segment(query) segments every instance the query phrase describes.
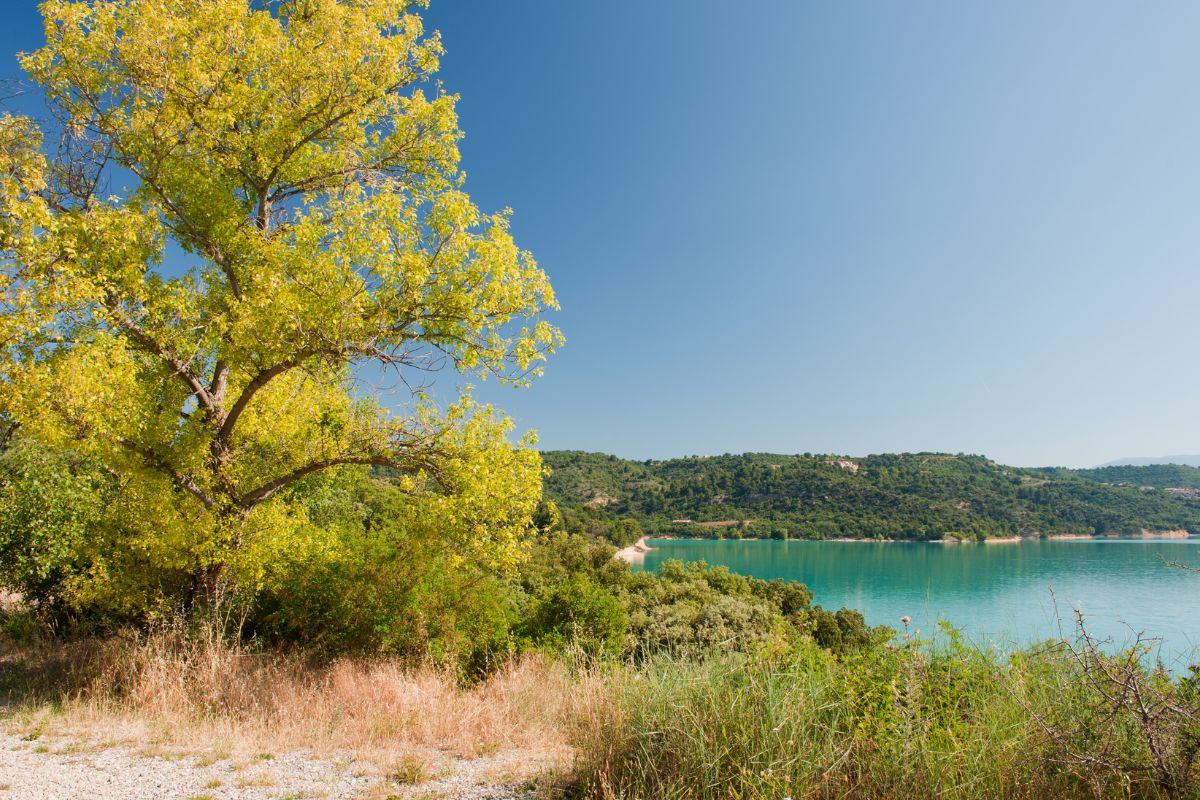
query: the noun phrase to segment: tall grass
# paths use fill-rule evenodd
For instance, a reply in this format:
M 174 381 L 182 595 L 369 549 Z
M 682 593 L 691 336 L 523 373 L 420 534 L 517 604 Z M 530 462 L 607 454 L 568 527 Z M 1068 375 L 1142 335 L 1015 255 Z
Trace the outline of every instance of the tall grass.
M 443 668 L 384 659 L 347 659 L 314 663 L 297 654 L 280 651 L 257 652 L 211 631 L 169 627 L 110 640 L 7 649 L 0 661 L 10 726 L 52 727 L 59 732 L 133 742 L 213 747 L 239 753 L 306 748 L 318 753 L 349 751 L 360 758 L 384 763 L 408 752 L 427 750 L 472 757 L 515 748 L 552 762 L 570 753 L 565 734 L 569 720 L 588 715 L 586 705 L 603 696 L 587 689 L 587 681 L 556 659 L 532 655 L 504 664 L 482 680 L 465 683 L 459 674 Z
M 639 664 L 532 655 L 513 660 L 477 682 L 433 666 L 364 659 L 314 663 L 287 651 L 256 652 L 206 629 L 165 628 L 124 638 L 0 651 L 0 693 L 9 705 L 0 720 L 19 727 L 137 742 L 224 749 L 232 754 L 307 748 L 319 754 L 347 751 L 364 761 L 385 765 L 436 751 L 469 757 L 511 750 L 532 766 L 574 766 L 580 797 L 679 800 L 916 798 L 1040 800 L 1044 798 L 1197 798 L 1195 765 L 1184 757 L 1200 748 L 1197 685 L 1141 667 L 1137 650 L 1111 660 L 1091 650 L 1052 647 L 1006 656 L 961 644 L 953 635 L 943 647 L 873 647 L 836 657 L 805 639 L 771 653 L 713 655 L 696 660 L 665 656 Z M 1164 754 L 1181 767 L 1166 782 L 1153 771 L 1154 758 Z
M 591 798 L 739 798 L 1023 798 L 1147 798 L 1196 796 L 1194 791 L 1166 792 L 1141 765 L 1148 763 L 1145 742 L 1120 715 L 1094 721 L 1117 731 L 1107 741 L 1116 745 L 1129 769 L 1098 768 L 1086 752 L 1065 752 L 1049 720 L 1080 720 L 1089 689 L 1086 678 L 1055 650 L 1003 659 L 992 653 L 954 644 L 933 653 L 912 649 L 870 651 L 839 660 L 811 645 L 767 657 L 740 656 L 696 662 L 659 660 L 621 683 L 608 715 L 576 742 L 584 793 Z

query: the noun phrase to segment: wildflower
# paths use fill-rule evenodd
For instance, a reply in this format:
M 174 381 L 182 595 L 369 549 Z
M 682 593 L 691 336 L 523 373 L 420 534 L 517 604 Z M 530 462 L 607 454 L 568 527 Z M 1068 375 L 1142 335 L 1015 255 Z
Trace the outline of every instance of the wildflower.
M 906 615 L 902 617 L 900 621 L 906 626 L 908 625 L 910 621 L 910 617 Z

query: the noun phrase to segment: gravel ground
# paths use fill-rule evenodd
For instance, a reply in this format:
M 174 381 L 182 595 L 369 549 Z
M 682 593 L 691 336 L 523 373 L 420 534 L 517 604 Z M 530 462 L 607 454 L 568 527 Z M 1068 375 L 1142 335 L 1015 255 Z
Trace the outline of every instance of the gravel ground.
M 297 800 L 384 800 L 390 798 L 438 798 L 442 800 L 520 800 L 530 795 L 520 784 L 505 782 L 505 777 L 520 773 L 528 764 L 519 753 L 468 760 L 440 757 L 432 762 L 428 779 L 414 785 L 401 785 L 382 776 L 373 767 L 360 765 L 349 759 L 320 759 L 300 751 L 264 758 L 209 758 L 165 752 L 151 754 L 121 746 L 102 748 L 62 739 L 27 741 L 9 734 L 0 734 L 0 800 L 132 800 L 139 797 L 156 800 Z

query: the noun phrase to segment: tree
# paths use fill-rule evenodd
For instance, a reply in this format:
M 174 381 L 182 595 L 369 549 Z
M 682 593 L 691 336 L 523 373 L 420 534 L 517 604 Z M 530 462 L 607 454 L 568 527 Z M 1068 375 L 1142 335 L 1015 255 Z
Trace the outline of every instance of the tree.
M 614 522 L 610 528 L 609 537 L 612 542 L 620 547 L 628 546 L 640 540 L 644 534 L 638 520 L 631 518 L 622 518 Z
M 507 564 L 540 496 L 540 461 L 528 443 L 510 445 L 508 419 L 472 401 L 469 385 L 440 410 L 425 395 L 431 372 L 443 368 L 523 386 L 561 337 L 539 316 L 556 305 L 548 279 L 509 234 L 508 213 L 484 214 L 470 201 L 460 172 L 455 98 L 431 83 L 443 48 L 416 13 L 426 3 L 397 0 L 50 0 L 42 5 L 47 45 L 20 60 L 47 95 L 60 141 L 47 158 L 39 126 L 22 116 L 0 115 L 0 345 L 0 404 L 28 438 L 85 454 L 118 479 L 134 513 L 130 533 L 157 558 L 193 572 L 195 593 L 216 602 L 231 583 L 261 581 L 268 554 L 311 543 L 313 527 L 286 495 L 298 483 L 353 464 L 393 470 L 403 488 L 442 518 L 465 555 Z M 395 413 L 356 389 L 354 377 L 365 365 L 403 387 Z

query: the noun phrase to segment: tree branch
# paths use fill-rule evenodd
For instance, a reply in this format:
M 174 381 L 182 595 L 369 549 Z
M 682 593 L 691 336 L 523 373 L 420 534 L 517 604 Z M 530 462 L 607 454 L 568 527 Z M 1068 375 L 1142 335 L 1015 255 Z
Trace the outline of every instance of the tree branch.
M 236 299 L 242 300 L 241 286 L 230 264 L 217 244 L 203 234 L 171 199 L 158 183 L 143 171 L 138 169 L 136 164 L 130 163 L 123 164 L 128 168 L 149 187 L 164 205 L 171 211 L 184 227 L 189 238 L 221 269 L 229 283 L 230 289 Z
M 128 439 L 122 438 L 117 440 L 121 446 L 139 455 L 151 466 L 169 477 L 179 487 L 187 491 L 199 500 L 206 508 L 211 509 L 216 507 L 217 503 L 208 493 L 204 491 L 194 479 L 177 471 L 153 451 Z
M 227 386 L 227 382 L 229 370 L 228 365 L 222 360 L 218 358 L 214 368 L 214 373 L 210 389 L 210 393 L 215 404 L 223 407 Z
M 316 354 L 313 350 L 302 350 L 287 359 L 259 372 L 242 390 L 223 420 L 212 445 L 214 455 L 220 460 L 228 450 L 237 421 L 248 406 L 255 394 L 277 376 L 299 365 L 308 358 Z
M 237 422 L 256 394 L 272 380 L 282 374 L 301 365 L 310 358 L 321 356 L 339 356 L 360 355 L 375 358 L 388 364 L 392 357 L 372 343 L 363 344 L 352 343 L 339 346 L 319 347 L 311 347 L 300 350 L 284 360 L 268 368 L 259 371 L 245 386 L 225 416 L 213 442 L 213 454 L 219 459 L 228 451 Z
M 143 329 L 110 297 L 105 306 L 131 338 L 149 352 L 165 361 L 195 394 L 199 402 L 217 419 L 222 419 L 222 412 L 219 403 L 215 402 L 213 397 L 200 379 L 189 369 L 187 364 L 160 344 L 148 333 Z
M 379 455 L 349 455 L 315 461 L 268 482 L 249 492 L 240 499 L 239 503 L 247 512 L 282 489 L 308 475 L 334 466 L 354 464 L 387 467 L 410 473 L 415 471 L 412 466 L 403 463 L 395 458 Z

